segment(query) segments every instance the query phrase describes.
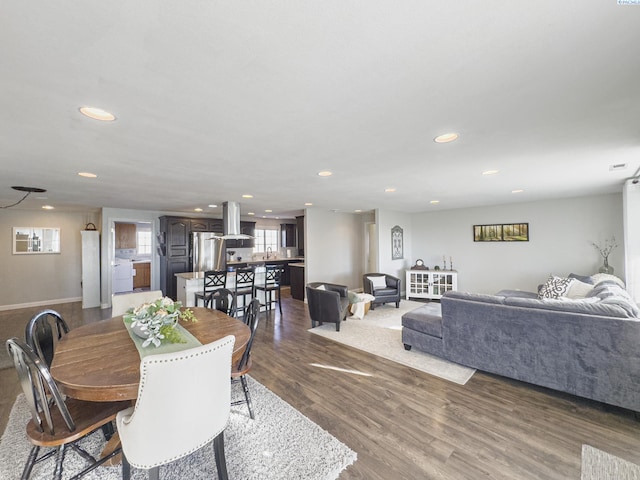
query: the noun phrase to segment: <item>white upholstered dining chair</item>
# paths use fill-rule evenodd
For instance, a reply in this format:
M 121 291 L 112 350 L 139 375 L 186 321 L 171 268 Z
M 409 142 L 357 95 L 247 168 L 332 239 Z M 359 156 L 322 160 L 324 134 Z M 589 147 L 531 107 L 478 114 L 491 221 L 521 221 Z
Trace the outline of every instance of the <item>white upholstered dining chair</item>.
M 129 308 L 136 307 L 145 303 L 152 302 L 163 297 L 162 291 L 158 290 L 146 291 L 123 294 L 118 294 L 112 295 L 112 317 L 123 315 Z
M 118 413 L 116 420 L 123 451 L 122 478 L 126 480 L 130 479 L 130 466 L 149 470 L 149 480 L 159 480 L 159 467 L 188 455 L 205 446 L 213 440 L 219 480 L 227 480 L 223 433 L 230 417 L 230 377 L 232 354 L 235 337 L 230 335 L 212 343 L 173 353 L 144 356 L 141 362 L 141 375 L 138 396 L 135 406 Z

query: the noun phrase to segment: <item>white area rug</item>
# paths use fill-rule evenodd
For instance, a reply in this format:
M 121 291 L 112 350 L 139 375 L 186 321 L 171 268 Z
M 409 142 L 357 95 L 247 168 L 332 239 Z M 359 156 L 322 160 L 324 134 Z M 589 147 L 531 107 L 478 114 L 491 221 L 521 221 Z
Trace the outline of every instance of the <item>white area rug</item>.
M 352 347 L 399 363 L 458 384 L 464 385 L 474 374 L 475 370 L 414 349 L 406 351 L 402 342 L 401 319 L 403 314 L 425 304 L 407 300 L 402 300 L 399 309 L 395 308 L 395 304 L 386 304 L 369 311 L 362 319 L 348 317 L 347 321 L 340 324 L 340 332 L 335 332 L 335 323 L 328 323 L 309 330 L 310 332 Z
M 582 452 L 581 480 L 640 480 L 640 466 L 632 463 L 588 445 L 582 445 Z
M 248 378 L 256 416 L 256 420 L 250 420 L 246 405 L 232 407 L 230 423 L 225 431 L 225 450 L 229 478 L 236 480 L 277 479 L 299 479 L 332 480 L 338 478 L 340 472 L 356 460 L 356 453 L 255 380 Z M 7 427 L 0 441 L 0 479 L 5 480 L 19 479 L 31 446 L 25 435 L 25 426 L 30 416 L 22 393 L 14 404 Z M 209 445 L 191 455 L 161 468 L 159 477 L 164 480 L 182 480 L 213 479 L 217 477 L 213 447 Z M 119 480 L 121 476 L 121 466 L 99 468 L 83 478 L 90 480 Z M 85 462 L 71 449 L 66 456 L 64 466 L 64 479 L 81 469 Z M 34 467 L 31 480 L 49 480 L 53 472 L 53 462 L 49 460 Z M 84 440 L 85 447 L 92 452 L 100 452 L 104 443 L 103 434 L 99 432 Z M 136 480 L 147 479 L 146 471 L 132 469 L 132 478 Z M 233 396 L 243 398 L 240 383 L 233 386 Z

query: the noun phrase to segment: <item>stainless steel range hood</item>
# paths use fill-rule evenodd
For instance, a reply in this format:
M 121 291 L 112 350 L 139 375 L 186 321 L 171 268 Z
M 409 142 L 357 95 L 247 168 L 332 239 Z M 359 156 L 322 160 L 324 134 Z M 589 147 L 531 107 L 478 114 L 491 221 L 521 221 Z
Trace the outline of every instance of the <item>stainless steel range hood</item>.
M 253 237 L 249 235 L 241 233 L 240 224 L 240 207 L 238 202 L 233 202 L 229 201 L 227 202 L 223 202 L 223 217 L 224 239 L 252 239 Z

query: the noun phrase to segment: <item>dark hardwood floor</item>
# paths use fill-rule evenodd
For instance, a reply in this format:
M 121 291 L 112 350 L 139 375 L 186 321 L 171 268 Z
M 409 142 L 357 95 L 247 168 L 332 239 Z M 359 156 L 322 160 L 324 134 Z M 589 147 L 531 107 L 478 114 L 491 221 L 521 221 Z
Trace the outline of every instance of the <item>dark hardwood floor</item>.
M 466 385 L 461 386 L 366 353 L 346 347 L 308 332 L 310 325 L 306 304 L 283 295 L 283 316 L 274 311 L 267 319 L 263 313 L 253 350 L 254 366 L 250 375 L 358 453 L 358 460 L 341 474 L 340 479 L 532 479 L 580 479 L 581 444 L 589 444 L 640 465 L 640 424 L 631 412 L 478 371 Z M 19 389 L 14 371 L 8 369 L 0 371 L 0 431 L 4 430 L 8 413 Z M 109 310 L 92 309 L 83 311 L 78 304 L 54 305 L 73 326 L 109 317 Z M 0 328 L 6 340 L 10 325 L 28 320 L 35 308 L 0 313 Z

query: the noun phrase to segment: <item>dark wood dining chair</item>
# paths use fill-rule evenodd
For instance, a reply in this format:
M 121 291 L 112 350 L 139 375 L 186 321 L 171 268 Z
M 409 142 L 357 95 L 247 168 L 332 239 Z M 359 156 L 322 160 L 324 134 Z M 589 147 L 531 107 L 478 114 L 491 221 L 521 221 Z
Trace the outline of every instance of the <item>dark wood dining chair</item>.
M 245 315 L 245 312 L 248 306 L 247 297 L 250 299 L 255 296 L 255 267 L 246 267 L 244 268 L 237 268 L 236 273 L 234 292 L 236 298 L 238 314 Z M 240 306 L 240 298 L 242 298 L 242 303 Z
M 204 272 L 203 285 L 203 290 L 195 293 L 195 306 L 198 306 L 198 301 L 202 299 L 204 307 L 208 307 L 211 303 L 211 298 L 215 292 L 221 288 L 225 288 L 226 282 L 227 270 L 214 271 L 212 270 Z
M 46 365 L 29 345 L 15 337 L 6 341 L 7 349 L 17 371 L 26 401 L 29 407 L 31 418 L 26 427 L 26 435 L 33 446 L 30 452 L 21 477 L 24 480 L 28 479 L 35 464 L 54 455 L 57 457 L 52 479 L 62 480 L 65 454 L 68 448 L 75 450 L 88 464 L 82 471 L 74 474 L 73 478 L 79 478 L 90 472 L 120 453 L 120 448 L 101 458 L 95 458 L 78 445 L 78 441 L 116 419 L 117 413 L 129 406 L 130 402 L 100 402 L 82 401 L 62 396 Z M 53 450 L 39 456 L 41 447 L 53 447 Z
M 228 335 L 215 342 L 176 352 L 146 356 L 141 360 L 139 390 L 135 406 L 118 413 L 116 422 L 123 450 L 122 475 L 123 480 L 130 480 L 130 466 L 149 470 L 149 480 L 159 480 L 159 467 L 184 457 L 213 442 L 214 451 L 219 480 L 228 479 L 224 449 L 224 432 L 230 416 L 230 389 L 229 374 L 235 337 Z
M 26 343 L 35 351 L 39 358 L 43 360 L 48 367 L 50 367 L 53 359 L 55 347 L 57 343 L 65 334 L 69 332 L 69 327 L 61 315 L 56 310 L 46 309 L 33 316 L 25 328 L 25 335 Z
M 244 352 L 238 363 L 232 366 L 232 373 L 231 375 L 232 383 L 240 382 L 242 386 L 244 396 L 244 400 L 238 400 L 231 403 L 234 406 L 246 403 L 248 408 L 251 419 L 255 419 L 252 403 L 248 386 L 245 376 L 250 372 L 252 365 L 251 350 L 255 337 L 259 321 L 260 303 L 258 299 L 254 298 L 248 306 L 245 312 L 245 323 L 249 326 L 251 333 Z
M 225 288 L 221 288 L 215 292 L 211 298 L 211 303 L 213 308 L 226 314 L 230 316 L 235 317 L 237 313 L 236 298 L 234 292 L 230 290 Z
M 256 284 L 255 289 L 264 293 L 264 298 L 266 310 L 270 312 L 272 303 L 277 302 L 281 316 L 282 315 L 281 292 L 281 278 L 283 271 L 283 267 L 280 265 L 267 265 L 265 268 L 265 275 L 263 283 Z M 275 299 L 272 297 L 275 293 Z

